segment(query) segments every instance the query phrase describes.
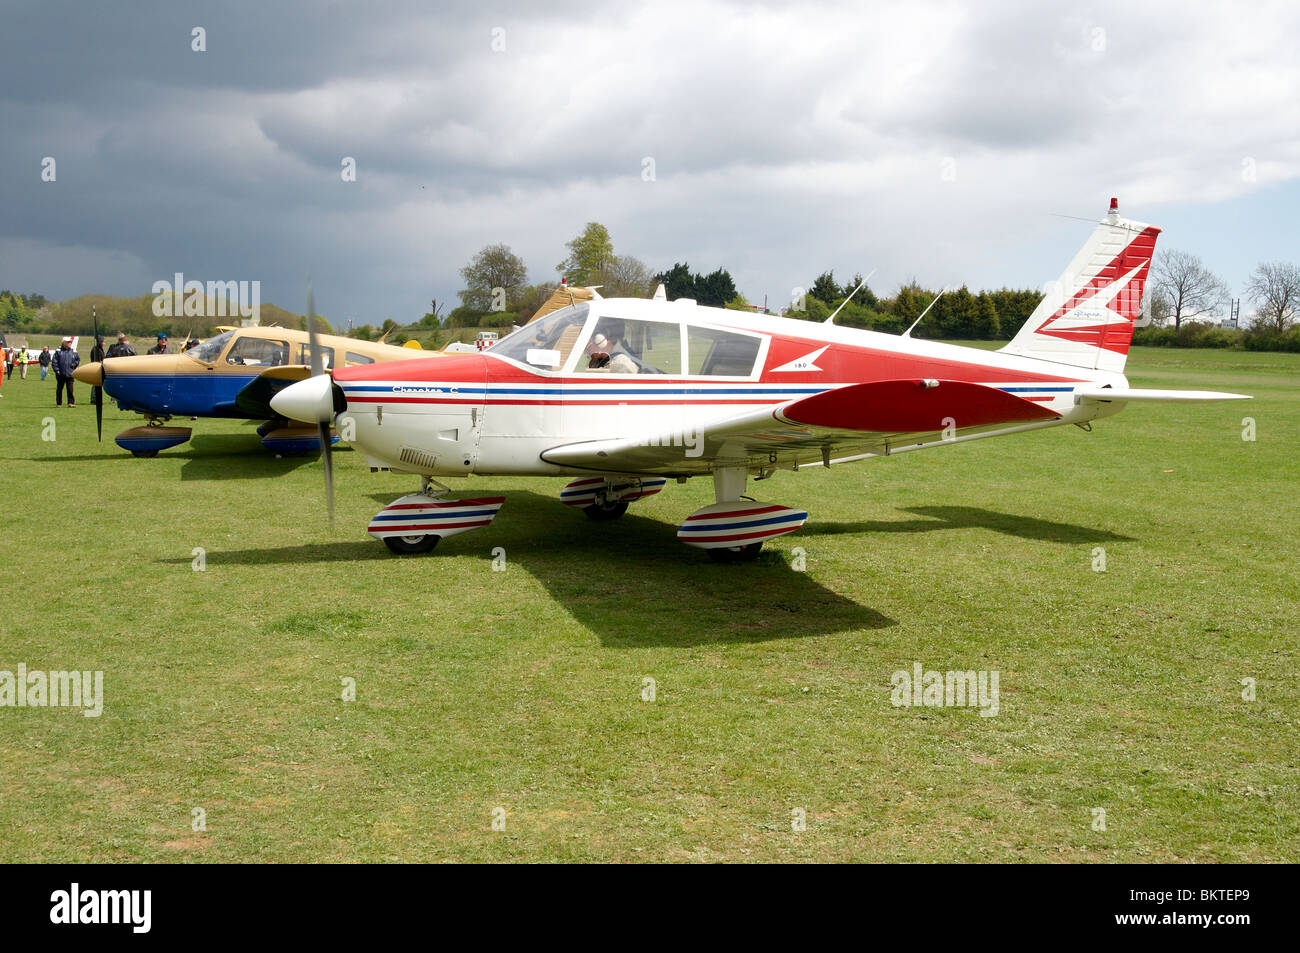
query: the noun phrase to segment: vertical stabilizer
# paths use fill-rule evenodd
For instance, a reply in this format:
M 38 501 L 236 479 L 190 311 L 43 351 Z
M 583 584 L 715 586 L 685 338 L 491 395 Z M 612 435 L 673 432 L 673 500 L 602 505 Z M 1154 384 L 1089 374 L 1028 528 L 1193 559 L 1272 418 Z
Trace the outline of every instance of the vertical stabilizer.
M 1089 369 L 1123 372 L 1135 323 L 1139 319 L 1145 287 L 1159 228 L 1119 217 L 1117 200 L 1112 198 L 1110 210 L 1058 280 L 1048 286 L 1043 300 L 1003 352 Z

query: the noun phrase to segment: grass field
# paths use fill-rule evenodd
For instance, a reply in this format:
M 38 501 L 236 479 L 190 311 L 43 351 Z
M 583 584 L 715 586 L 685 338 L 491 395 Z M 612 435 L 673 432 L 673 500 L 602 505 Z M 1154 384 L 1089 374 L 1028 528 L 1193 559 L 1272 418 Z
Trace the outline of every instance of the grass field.
M 708 481 L 671 485 L 615 523 L 595 524 L 557 502 L 562 480 L 469 479 L 454 488 L 508 495 L 495 525 L 448 540 L 431 556 L 399 559 L 363 533 L 369 516 L 418 484 L 414 478 L 367 472 L 358 453 L 337 453 L 338 529 L 327 530 L 319 461 L 269 457 L 248 424 L 198 420 L 191 444 L 139 461 L 114 447 L 111 436 L 139 419 L 111 408 L 99 446 L 85 389 L 76 409 L 53 408 L 53 382 L 9 380 L 0 392 L 0 578 L 3 582 L 0 668 L 103 670 L 105 703 L 99 719 L 56 708 L 0 708 L 0 831 L 7 861 L 840 860 L 879 861 L 1293 861 L 1300 857 L 1300 588 L 1297 583 L 1300 355 L 1136 349 L 1128 365 L 1134 386 L 1221 389 L 1256 395 L 1250 403 L 1132 407 L 1087 433 L 1068 427 L 775 478 L 750 487 L 758 498 L 808 508 L 812 520 L 747 566 L 720 566 L 675 541 L 676 523 L 713 497 Z M 891 673 L 923 667 L 1000 672 L 1000 712 L 892 706 Z M 1243 416 L 1256 420 L 1257 440 L 1243 441 Z M 806 572 L 791 569 L 794 548 L 806 550 Z M 43 418 L 55 418 L 57 440 L 43 441 Z M 355 679 L 356 701 L 342 701 L 343 678 Z M 643 678 L 655 679 L 656 700 L 642 700 Z M 193 571 L 194 548 L 206 550 L 206 571 Z M 505 548 L 505 571 L 491 569 L 496 546 Z M 193 809 L 205 811 L 207 830 L 193 831 Z

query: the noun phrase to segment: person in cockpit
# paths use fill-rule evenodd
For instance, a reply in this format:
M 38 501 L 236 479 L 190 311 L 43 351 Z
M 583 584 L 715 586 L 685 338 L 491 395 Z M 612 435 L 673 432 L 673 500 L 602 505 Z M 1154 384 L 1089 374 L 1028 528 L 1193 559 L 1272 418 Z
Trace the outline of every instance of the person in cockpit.
M 635 359 L 631 356 L 624 340 L 625 329 L 622 320 L 605 318 L 600 320 L 588 344 L 587 352 L 591 357 L 588 369 L 598 369 L 608 373 L 635 374 L 640 373 L 640 367 Z

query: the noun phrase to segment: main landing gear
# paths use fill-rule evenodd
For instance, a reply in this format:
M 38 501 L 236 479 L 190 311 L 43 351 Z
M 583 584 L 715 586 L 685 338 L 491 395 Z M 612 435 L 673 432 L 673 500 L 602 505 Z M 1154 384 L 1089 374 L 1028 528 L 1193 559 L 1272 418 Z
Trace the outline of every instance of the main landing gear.
M 678 538 L 684 543 L 706 549 L 711 560 L 721 563 L 738 563 L 751 561 L 758 556 L 765 540 L 797 530 L 807 519 L 808 513 L 779 505 L 742 499 L 749 474 L 744 466 L 719 468 L 714 471 L 715 504 L 700 509 L 687 518 L 678 530 Z
M 561 501 L 567 505 L 581 508 L 588 518 L 598 522 L 610 521 L 623 516 L 631 502 L 660 492 L 666 483 L 666 479 L 661 477 L 601 477 L 578 478 L 567 484 L 561 492 Z

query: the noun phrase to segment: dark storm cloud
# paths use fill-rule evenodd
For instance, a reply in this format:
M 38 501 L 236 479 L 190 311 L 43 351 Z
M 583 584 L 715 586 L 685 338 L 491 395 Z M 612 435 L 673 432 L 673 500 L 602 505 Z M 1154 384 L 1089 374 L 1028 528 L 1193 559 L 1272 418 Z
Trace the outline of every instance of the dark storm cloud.
M 730 266 L 747 294 L 785 294 L 826 267 L 879 269 L 882 289 L 907 278 L 1036 283 L 1054 276 L 1073 246 L 1040 248 L 1043 210 L 1089 213 L 1120 185 L 1144 205 L 1241 194 L 1240 157 L 1255 155 L 1274 182 L 1294 177 L 1295 69 L 1283 49 L 1294 14 L 1272 8 L 1248 27 L 1223 10 L 1190 17 L 1107 2 L 1063 13 L 1037 4 L 737 4 L 705 1 L 667 4 L 397 3 L 27 3 L 3 9 L 6 55 L 0 58 L 0 282 L 62 296 L 95 290 L 137 294 L 177 269 L 204 278 L 262 279 L 264 299 L 295 306 L 309 270 L 326 314 L 409 320 L 459 287 L 457 269 L 483 244 L 505 240 L 525 257 L 535 281 L 553 276 L 565 241 L 592 218 L 611 226 L 617 249 L 660 267 L 685 258 L 699 267 Z M 1005 237 L 988 223 L 1016 211 L 1023 221 Z M 39 180 L 45 155 L 59 163 L 56 184 Z M 357 182 L 340 179 L 343 157 L 356 159 Z M 190 50 L 195 26 L 206 28 L 206 53 Z

